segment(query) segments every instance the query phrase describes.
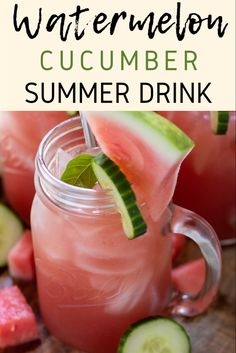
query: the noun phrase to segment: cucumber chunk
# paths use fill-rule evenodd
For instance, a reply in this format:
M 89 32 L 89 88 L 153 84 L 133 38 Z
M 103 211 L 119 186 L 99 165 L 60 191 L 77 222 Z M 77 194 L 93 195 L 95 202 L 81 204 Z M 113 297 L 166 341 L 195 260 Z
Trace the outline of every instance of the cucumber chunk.
M 136 201 L 136 198 L 130 184 L 123 173 L 122 173 L 117 165 L 104 154 L 101 153 L 97 156 L 96 156 L 92 162 L 92 167 L 95 174 L 102 188 L 106 189 L 110 189 L 119 212 L 120 211 L 123 228 L 125 233 L 130 240 L 145 233 L 147 228 L 146 224 L 142 216 Z
M 71 117 L 73 117 L 77 115 L 79 115 L 79 111 L 66 111 L 67 115 Z
M 7 265 L 7 257 L 10 250 L 20 237 L 22 234 L 23 230 L 23 226 L 21 222 L 17 217 L 11 210 L 1 203 L 0 204 L 0 267 L 3 266 Z
M 225 135 L 228 129 L 229 117 L 229 112 L 227 111 L 212 111 L 211 114 L 211 126 L 214 133 L 218 135 Z
M 118 353 L 191 353 L 191 348 L 190 339 L 187 333 L 183 327 L 175 321 L 171 319 L 164 317 L 151 317 L 146 319 L 139 321 L 130 327 L 121 338 L 119 347 L 118 349 Z

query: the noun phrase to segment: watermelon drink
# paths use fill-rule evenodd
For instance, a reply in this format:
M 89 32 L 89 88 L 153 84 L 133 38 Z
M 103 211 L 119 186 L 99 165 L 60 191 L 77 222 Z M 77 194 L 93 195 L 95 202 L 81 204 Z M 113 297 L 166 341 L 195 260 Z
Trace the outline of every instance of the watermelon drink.
M 3 182 L 4 192 L 9 203 L 16 212 L 29 224 L 30 210 L 35 191 L 33 179 L 34 167 L 34 158 L 39 144 L 42 138 L 49 129 L 69 117 L 65 112 L 28 112 L 22 111 L 20 112 L 2 112 L 0 118 L 0 153 L 3 165 Z
M 236 190 L 235 182 L 236 174 L 235 164 L 236 118 L 235 112 L 230 112 L 230 119 L 227 133 L 224 135 L 215 135 L 211 129 L 210 118 L 210 112 L 161 112 L 161 114 L 169 119 L 186 132 L 195 141 L 195 148 L 184 162 L 180 172 L 174 198 L 177 203 L 196 212 L 205 218 L 215 229 L 221 241 L 224 245 L 235 243 L 236 239 L 236 204 L 235 200 Z
M 61 340 L 88 353 L 116 353 L 120 336 L 130 324 L 140 318 L 160 313 L 170 300 L 171 294 L 170 278 L 171 268 L 171 245 L 170 238 L 165 238 L 161 228 L 167 215 L 164 215 L 162 221 L 152 223 L 147 237 L 140 237 L 134 244 L 126 238 L 123 233 L 119 215 L 114 210 L 101 210 L 97 216 L 92 215 L 93 209 L 85 215 L 73 215 L 63 214 L 54 207 L 46 207 L 41 200 L 35 199 L 33 209 L 34 250 L 36 255 L 37 280 L 41 311 L 44 322 L 51 332 Z M 47 227 L 47 233 L 41 221 L 42 216 Z M 101 199 L 95 203 L 102 205 Z M 47 246 L 44 246 L 46 240 Z
M 96 184 L 94 188 L 85 188 L 67 184 L 59 179 L 68 161 L 85 152 L 94 155 L 96 160 L 100 155 L 100 148 L 88 148 L 82 139 L 80 118 L 73 118 L 62 123 L 49 132 L 41 142 L 36 159 L 36 172 L 35 176 L 36 194 L 32 207 L 31 220 L 39 299 L 43 320 L 50 331 L 61 340 L 87 353 L 116 353 L 121 335 L 132 322 L 148 316 L 162 313 L 169 305 L 169 311 L 190 316 L 196 315 L 207 308 L 215 296 L 219 284 L 220 274 L 220 250 L 216 235 L 210 226 L 204 221 L 190 212 L 169 204 L 172 196 L 180 163 L 192 147 L 192 142 L 167 120 L 158 117 L 158 127 L 147 125 L 157 119 L 155 113 L 103 113 L 88 113 L 88 120 L 102 149 L 110 156 L 113 152 L 120 165 L 124 163 L 123 168 L 130 178 L 137 197 L 137 202 L 147 225 L 147 232 L 131 241 L 125 234 L 120 207 L 109 190 L 103 189 Z M 183 300 L 180 293 L 172 305 L 173 293 L 171 279 L 171 233 L 183 233 L 192 238 L 197 238 L 208 267 L 205 285 L 196 300 L 190 297 Z M 146 195 L 142 186 L 147 185 L 150 175 L 142 174 L 143 185 L 140 178 L 136 179 L 137 168 L 145 172 L 147 161 L 151 163 L 155 173 L 154 193 L 166 187 L 166 192 L 159 192 L 154 199 L 149 187 Z M 154 147 L 162 141 L 154 155 L 152 146 L 142 140 L 137 130 L 130 131 L 129 126 L 123 125 L 126 120 L 133 126 L 133 119 L 144 124 L 141 128 L 148 136 Z M 114 131 L 123 130 L 123 134 L 113 134 L 110 128 L 114 124 Z M 129 145 L 124 144 L 123 138 L 130 136 Z M 178 142 L 170 142 L 176 132 Z M 159 139 L 151 139 L 155 134 L 159 134 Z M 165 160 L 164 156 L 166 150 L 163 146 L 169 148 Z M 131 215 L 131 225 L 136 222 Z M 144 120 L 147 115 L 148 123 Z M 102 120 L 97 120 L 98 115 Z

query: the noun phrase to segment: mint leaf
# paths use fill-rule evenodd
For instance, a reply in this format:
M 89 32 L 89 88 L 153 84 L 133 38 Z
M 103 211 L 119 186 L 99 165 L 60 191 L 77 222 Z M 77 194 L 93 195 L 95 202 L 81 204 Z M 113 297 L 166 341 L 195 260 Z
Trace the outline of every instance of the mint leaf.
M 87 188 L 92 188 L 95 184 L 97 180 L 92 168 L 92 161 L 94 157 L 88 154 L 80 154 L 79 156 L 73 159 L 68 163 L 66 168 L 64 172 L 61 177 L 61 180 L 65 182 L 66 183 L 77 186 Z

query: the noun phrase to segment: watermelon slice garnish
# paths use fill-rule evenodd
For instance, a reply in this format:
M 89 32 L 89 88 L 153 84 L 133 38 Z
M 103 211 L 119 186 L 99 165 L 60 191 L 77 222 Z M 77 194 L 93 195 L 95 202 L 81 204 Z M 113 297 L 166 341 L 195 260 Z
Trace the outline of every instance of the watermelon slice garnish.
M 154 113 L 150 112 L 85 112 L 85 115 L 94 134 L 102 150 L 113 162 L 117 164 L 133 187 L 138 203 L 143 210 L 145 219 L 145 208 L 153 220 L 157 220 L 166 208 L 172 198 L 180 165 L 183 160 L 193 148 L 193 143 L 182 131 L 169 121 Z

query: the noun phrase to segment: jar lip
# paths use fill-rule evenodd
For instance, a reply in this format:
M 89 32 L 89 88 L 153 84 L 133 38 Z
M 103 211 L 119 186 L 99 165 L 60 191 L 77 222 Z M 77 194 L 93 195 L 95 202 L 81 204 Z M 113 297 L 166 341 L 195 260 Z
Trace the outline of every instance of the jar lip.
M 81 129 L 81 120 L 79 116 L 77 116 L 66 120 L 60 123 L 50 130 L 43 138 L 39 146 L 37 154 L 35 161 L 35 165 L 36 169 L 39 174 L 50 186 L 54 187 L 58 190 L 63 190 L 63 194 L 68 194 L 84 200 L 93 201 L 100 201 L 107 202 L 107 207 L 114 207 L 114 203 L 112 195 L 109 192 L 109 190 L 98 190 L 80 187 L 65 183 L 55 176 L 53 174 L 48 167 L 45 159 L 48 147 L 49 144 L 53 143 L 57 136 L 64 134 Z

